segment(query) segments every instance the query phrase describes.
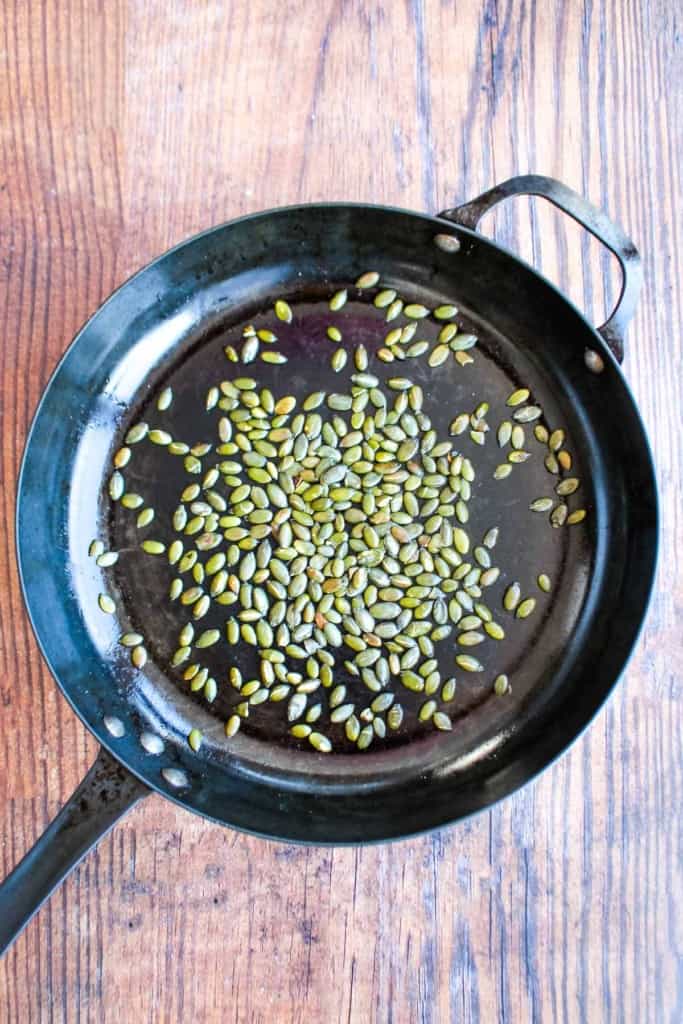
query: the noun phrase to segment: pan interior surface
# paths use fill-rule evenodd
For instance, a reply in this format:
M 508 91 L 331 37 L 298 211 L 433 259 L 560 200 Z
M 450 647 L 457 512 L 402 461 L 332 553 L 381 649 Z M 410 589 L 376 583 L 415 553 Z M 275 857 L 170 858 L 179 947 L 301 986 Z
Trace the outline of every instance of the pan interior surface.
M 247 830 L 305 841 L 357 841 L 419 831 L 486 806 L 530 777 L 574 738 L 607 695 L 634 641 L 649 591 L 656 525 L 654 488 L 643 430 L 618 370 L 604 350 L 605 372 L 596 376 L 586 366 L 583 349 L 601 344 L 579 314 L 543 280 L 486 240 L 434 220 L 384 209 L 331 206 L 273 212 L 227 225 L 178 247 L 127 283 L 86 326 L 56 373 L 34 425 L 22 478 L 19 525 L 22 576 L 37 635 L 61 686 L 89 727 L 145 780 L 198 812 Z M 122 475 L 156 517 L 146 528 L 136 526 L 138 512 L 109 499 L 113 456 L 134 424 L 144 422 L 189 445 L 217 444 L 218 410 L 205 411 L 209 387 L 248 375 L 275 397 L 352 392 L 353 350 L 362 342 L 388 402 L 396 398 L 387 380 L 400 375 L 419 385 L 437 442 L 448 441 L 475 466 L 466 528 L 475 547 L 495 527 L 499 537 L 490 557 L 501 574 L 482 596 L 506 634 L 473 649 L 484 670 L 466 673 L 455 664 L 457 628 L 434 651 L 442 680 L 456 677 L 455 696 L 447 703 L 451 730 L 440 731 L 418 717 L 426 696 L 388 683 L 405 710 L 402 723 L 361 752 L 346 740 L 343 725 L 329 729 L 333 751 L 322 755 L 291 735 L 286 702 L 255 705 L 229 740 L 224 727 L 242 696 L 229 684 L 229 667 L 238 666 L 244 679 L 259 676 L 253 647 L 217 645 L 201 655 L 218 687 L 210 702 L 171 663 L 180 628 L 191 618 L 187 607 L 167 597 L 177 571 L 165 557 L 142 557 L 139 544 L 152 536 L 170 544 L 169 520 L 183 490 L 195 479 L 183 459 L 148 441 L 137 446 Z M 429 367 L 425 358 L 383 363 L 376 354 L 393 323 L 351 284 L 368 269 L 378 271 L 382 287 L 430 309 L 453 303 L 460 332 L 477 335 L 472 364 Z M 493 471 L 506 457 L 496 442 L 496 426 L 514 412 L 505 401 L 518 388 L 528 388 L 549 432 L 561 426 L 581 492 L 567 501 L 588 511 L 586 521 L 556 530 L 528 505 L 553 492 L 559 478 L 548 471 L 531 423 L 523 425 L 530 458 L 499 481 Z M 275 332 L 286 363 L 230 363 L 224 348 L 242 349 L 245 325 Z M 483 445 L 448 432 L 455 415 L 471 412 L 486 401 L 490 428 Z M 333 676 L 360 710 L 377 696 L 346 671 L 340 656 Z M 503 595 L 514 581 L 537 606 L 527 620 L 503 609 Z M 222 637 L 234 609 L 214 603 L 195 631 L 217 628 Z M 142 634 L 148 662 L 136 669 L 118 638 L 125 633 Z M 93 537 L 120 554 L 115 566 L 99 569 L 87 551 Z M 46 520 L 36 534 L 35 494 L 50 494 Z M 278 322 L 272 307 L 282 297 L 294 311 L 291 323 Z M 443 251 L 434 236 L 442 231 L 461 240 L 458 251 Z M 348 366 L 336 373 L 329 362 L 337 346 L 348 350 Z M 346 286 L 350 300 L 332 315 L 328 299 Z M 204 737 L 198 754 L 187 748 L 187 734 L 196 726 Z M 97 599 L 103 591 L 115 598 L 116 614 L 103 614 Z M 415 335 L 434 341 L 441 325 L 427 322 Z M 503 672 L 511 682 L 507 693 L 496 695 L 492 682 Z M 157 736 L 164 751 L 152 755 L 140 737 Z M 168 387 L 174 395 L 169 409 L 158 410 L 158 395 Z M 168 767 L 183 773 L 180 789 L 167 784 Z M 306 699 L 308 709 L 329 697 L 323 687 Z M 334 345 L 326 335 L 329 324 L 338 325 L 343 341 Z M 123 736 L 108 734 L 104 719 L 122 722 Z M 541 572 L 552 580 L 549 594 L 538 588 Z M 329 422 L 336 414 L 323 404 L 316 412 Z M 202 473 L 222 458 L 213 454 L 203 460 Z

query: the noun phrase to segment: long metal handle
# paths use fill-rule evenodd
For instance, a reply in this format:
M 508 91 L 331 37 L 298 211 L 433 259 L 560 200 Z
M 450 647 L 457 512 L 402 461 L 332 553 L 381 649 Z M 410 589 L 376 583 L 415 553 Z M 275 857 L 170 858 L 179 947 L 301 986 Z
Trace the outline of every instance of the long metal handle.
M 520 195 L 537 195 L 548 200 L 580 224 L 610 250 L 618 260 L 622 273 L 622 288 L 615 308 L 611 316 L 598 330 L 618 361 L 623 362 L 625 330 L 633 315 L 642 283 L 642 269 L 639 255 L 633 243 L 619 226 L 609 219 L 607 215 L 571 189 L 557 180 L 539 175 L 524 175 L 507 180 L 467 203 L 442 212 L 439 216 L 471 229 L 475 230 L 484 214 L 503 199 Z
M 81 783 L 36 843 L 0 886 L 0 955 L 2 955 L 58 885 L 117 820 L 151 791 L 102 748 L 96 760 Z

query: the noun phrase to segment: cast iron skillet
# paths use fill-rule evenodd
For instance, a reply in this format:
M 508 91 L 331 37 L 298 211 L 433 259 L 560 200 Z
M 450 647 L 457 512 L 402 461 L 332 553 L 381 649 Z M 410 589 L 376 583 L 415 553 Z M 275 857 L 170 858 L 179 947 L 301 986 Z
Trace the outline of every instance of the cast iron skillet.
M 103 747 L 93 768 L 44 834 L 0 888 L 0 949 L 5 949 L 63 877 L 130 806 L 153 790 L 214 821 L 264 837 L 304 843 L 361 843 L 407 836 L 460 820 L 517 790 L 562 753 L 591 720 L 623 671 L 644 619 L 656 561 L 657 503 L 654 473 L 643 424 L 620 370 L 624 334 L 642 280 L 638 253 L 619 228 L 571 190 L 547 177 L 527 176 L 508 181 L 472 202 L 434 217 L 381 206 L 330 204 L 291 207 L 246 217 L 208 231 L 165 254 L 124 284 L 82 329 L 63 358 L 44 393 L 28 437 L 19 484 L 17 522 L 19 565 L 26 604 L 41 649 L 65 697 Z M 143 672 L 134 670 L 115 642 L 124 624 L 153 621 L 160 608 L 144 580 L 119 581 L 123 600 L 118 622 L 96 609 L 102 576 L 86 552 L 91 537 L 118 532 L 103 496 L 112 453 L 130 424 L 150 413 L 152 396 L 168 381 L 180 389 L 198 381 L 226 333 L 270 308 L 278 295 L 311 304 L 293 345 L 300 359 L 272 369 L 269 386 L 282 393 L 327 385 L 329 347 L 321 359 L 310 342 L 316 327 L 316 303 L 369 267 L 381 271 L 382 279 L 430 307 L 452 301 L 480 338 L 475 365 L 424 377 L 426 406 L 443 433 L 455 409 L 471 409 L 474 394 L 501 408 L 512 387 L 530 386 L 550 423 L 566 427 L 590 514 L 582 527 L 552 532 L 544 516 L 522 515 L 531 499 L 549 488 L 540 459 L 505 492 L 487 471 L 477 476 L 472 502 L 483 525 L 502 525 L 500 564 L 510 568 L 500 585 L 545 567 L 557 582 L 542 614 L 501 653 L 515 686 L 505 701 L 475 683 L 463 687 L 451 734 L 409 732 L 392 746 L 356 755 L 322 755 L 288 746 L 279 734 L 240 733 L 227 743 L 223 719 L 172 681 L 163 652 L 154 652 Z M 504 197 L 521 194 L 543 195 L 594 234 L 617 256 L 623 273 L 623 290 L 612 318 L 596 332 L 565 297 L 523 262 L 474 231 L 482 214 Z M 198 755 L 185 742 L 191 723 L 199 723 L 206 738 Z M 351 326 L 361 333 L 372 328 L 350 307 Z

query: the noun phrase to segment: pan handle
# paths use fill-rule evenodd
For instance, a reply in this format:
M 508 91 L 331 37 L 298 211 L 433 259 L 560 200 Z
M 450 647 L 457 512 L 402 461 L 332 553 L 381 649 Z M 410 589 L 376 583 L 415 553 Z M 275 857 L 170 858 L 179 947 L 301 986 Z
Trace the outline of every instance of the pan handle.
M 0 885 L 0 955 L 2 955 L 54 890 L 101 837 L 105 835 L 120 817 L 151 791 L 102 748 L 86 776 L 33 847 Z
M 439 216 L 475 231 L 484 214 L 503 199 L 519 195 L 537 195 L 548 200 L 575 220 L 608 248 L 618 260 L 622 273 L 622 288 L 615 308 L 611 316 L 598 330 L 619 363 L 623 362 L 625 330 L 634 312 L 642 281 L 642 270 L 640 257 L 633 243 L 618 225 L 609 219 L 607 215 L 571 189 L 557 180 L 539 175 L 524 175 L 509 179 L 467 203 L 442 212 Z

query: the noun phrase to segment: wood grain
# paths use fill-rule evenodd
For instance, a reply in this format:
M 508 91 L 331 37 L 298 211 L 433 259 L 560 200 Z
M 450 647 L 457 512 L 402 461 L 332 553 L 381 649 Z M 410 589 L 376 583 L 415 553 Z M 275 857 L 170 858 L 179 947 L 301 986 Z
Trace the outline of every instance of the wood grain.
M 59 695 L 37 652 L 22 606 L 14 561 L 12 522 L 15 482 L 29 419 L 51 371 L 78 326 L 128 274 L 189 233 L 251 210 L 317 199 L 367 200 L 437 211 L 515 173 L 534 171 L 557 176 L 604 207 L 629 230 L 645 257 L 646 286 L 629 338 L 626 372 L 650 431 L 662 490 L 663 572 L 641 643 L 618 693 L 572 752 L 520 794 L 468 823 L 426 838 L 378 848 L 336 850 L 291 848 L 219 830 L 153 797 L 131 814 L 65 884 L 0 964 L 0 1022 L 287 1022 L 683 1021 L 683 921 L 681 608 L 683 603 L 681 495 L 681 153 L 683 149 L 682 21 L 676 0 L 436 2 L 186 2 L 5 0 L 0 13 L 0 376 L 2 465 L 0 559 L 1 870 L 6 873 L 30 845 L 94 757 L 94 745 Z M 597 321 L 614 298 L 617 279 L 599 246 L 542 204 L 515 200 L 483 226 L 553 276 Z

